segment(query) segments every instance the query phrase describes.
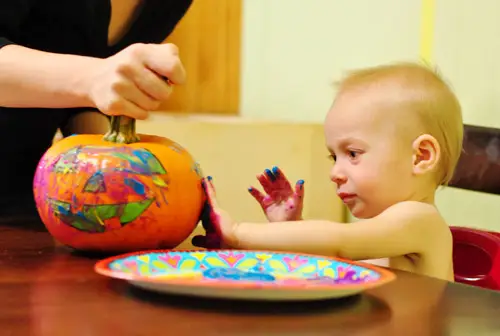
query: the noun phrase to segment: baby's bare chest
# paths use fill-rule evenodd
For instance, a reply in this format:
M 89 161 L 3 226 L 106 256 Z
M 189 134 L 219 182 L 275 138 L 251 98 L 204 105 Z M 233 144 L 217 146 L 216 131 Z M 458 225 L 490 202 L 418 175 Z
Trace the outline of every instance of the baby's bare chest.
M 423 266 L 422 261 L 418 255 L 409 254 L 411 255 L 407 255 L 389 258 L 388 261 L 389 267 L 397 269 L 417 273 L 421 273 Z
M 388 262 L 390 268 L 401 270 L 445 280 L 452 281 L 454 276 L 453 274 L 452 259 L 448 258 L 439 258 L 437 255 L 432 258 L 415 254 L 408 255 L 390 258 Z

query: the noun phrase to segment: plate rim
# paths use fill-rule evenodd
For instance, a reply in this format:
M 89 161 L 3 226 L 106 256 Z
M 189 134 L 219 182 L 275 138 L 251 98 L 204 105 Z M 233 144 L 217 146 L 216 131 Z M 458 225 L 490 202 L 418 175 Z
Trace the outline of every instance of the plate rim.
M 294 290 L 323 291 L 356 289 L 361 290 L 365 290 L 381 286 L 396 280 L 397 276 L 394 272 L 376 265 L 334 256 L 328 256 L 297 252 L 283 251 L 276 251 L 261 249 L 240 250 L 230 249 L 181 249 L 177 250 L 171 249 L 151 249 L 147 250 L 124 253 L 105 258 L 96 262 L 94 266 L 94 271 L 102 276 L 129 281 L 138 281 L 156 283 L 166 285 L 195 286 L 210 287 L 239 290 L 261 288 L 280 290 Z M 373 281 L 368 283 L 340 284 L 332 285 L 312 283 L 309 284 L 305 283 L 298 285 L 291 284 L 287 285 L 277 285 L 274 283 L 243 281 L 231 282 L 227 281 L 217 281 L 195 282 L 178 278 L 174 278 L 166 280 L 158 278 L 133 275 L 110 269 L 109 265 L 113 262 L 122 259 L 149 254 L 162 253 L 180 253 L 186 253 L 223 252 L 234 253 L 240 252 L 245 253 L 280 254 L 293 255 L 314 258 L 320 258 L 332 261 L 341 262 L 351 265 L 361 267 L 376 272 L 380 275 L 379 279 Z

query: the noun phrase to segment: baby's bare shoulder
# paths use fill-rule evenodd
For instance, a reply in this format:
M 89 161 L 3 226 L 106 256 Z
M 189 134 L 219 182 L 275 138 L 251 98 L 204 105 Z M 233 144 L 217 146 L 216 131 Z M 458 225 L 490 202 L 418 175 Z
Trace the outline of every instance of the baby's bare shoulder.
M 400 229 L 408 239 L 405 243 L 413 248 L 412 253 L 416 253 L 424 260 L 432 260 L 432 264 L 440 270 L 443 269 L 448 270 L 450 261 L 453 241 L 450 229 L 446 222 L 434 205 L 421 202 L 408 201 L 396 204 L 386 210 L 384 216 L 387 221 L 400 228 Z
M 384 214 L 390 216 L 396 216 L 406 218 L 410 220 L 417 219 L 415 220 L 423 219 L 427 219 L 439 221 L 442 221 L 443 219 L 436 207 L 434 205 L 422 202 L 412 201 L 406 201 L 395 204 L 384 211 Z
M 405 225 L 415 226 L 419 228 L 419 231 L 436 233 L 441 232 L 447 235 L 449 234 L 449 227 L 442 216 L 434 205 L 426 203 L 414 201 L 407 201 L 398 203 L 392 206 L 385 211 L 385 215 L 398 220 Z

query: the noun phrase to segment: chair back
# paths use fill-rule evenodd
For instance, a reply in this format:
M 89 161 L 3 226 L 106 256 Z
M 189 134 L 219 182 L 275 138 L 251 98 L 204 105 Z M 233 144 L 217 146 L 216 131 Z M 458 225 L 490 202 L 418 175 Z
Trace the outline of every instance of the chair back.
M 495 290 L 500 290 L 500 233 L 495 233 L 471 228 L 459 227 L 450 227 L 453 237 L 453 262 L 456 282 L 462 283 Z

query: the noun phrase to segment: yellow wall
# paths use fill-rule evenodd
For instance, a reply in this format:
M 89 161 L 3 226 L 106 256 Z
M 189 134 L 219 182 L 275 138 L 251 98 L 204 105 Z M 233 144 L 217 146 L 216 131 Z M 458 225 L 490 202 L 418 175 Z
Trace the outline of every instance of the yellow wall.
M 419 50 L 419 22 L 420 2 L 416 0 L 357 0 L 351 1 L 329 0 L 244 0 L 243 10 L 242 69 L 240 106 L 242 115 L 246 117 L 300 121 L 311 121 L 322 122 L 326 111 L 330 105 L 334 94 L 331 84 L 345 71 L 352 68 L 373 65 L 383 62 L 401 60 L 417 60 Z
M 455 89 L 463 106 L 465 123 L 500 127 L 500 69 L 497 65 L 500 59 L 500 2 L 496 0 L 441 0 L 437 1 L 421 0 L 363 0 L 349 1 L 327 0 L 244 0 L 243 11 L 243 30 L 241 94 L 241 112 L 244 118 L 272 120 L 303 121 L 321 123 L 328 108 L 334 93 L 330 85 L 344 71 L 351 68 L 401 60 L 418 60 L 422 53 L 440 69 Z M 500 231 L 500 215 L 496 209 L 500 203 L 500 196 L 489 195 L 449 188 L 438 192 L 437 205 L 450 224 L 481 227 Z M 426 50 L 421 44 L 425 39 L 429 42 Z
M 433 61 L 447 77 L 457 92 L 464 110 L 464 121 L 470 124 L 500 128 L 500 19 L 500 2 L 493 0 L 481 0 L 473 2 L 466 0 L 438 0 L 436 4 L 436 19 L 434 32 Z M 450 223 L 483 228 L 500 231 L 500 213 L 498 209 L 500 202 L 500 196 L 486 194 L 448 188 L 438 194 L 438 205 Z
M 248 187 L 252 185 L 262 190 L 255 177 L 266 168 L 270 168 L 274 165 L 280 166 L 292 183 L 300 179 L 305 179 L 304 217 L 308 218 L 323 219 L 344 222 L 346 217 L 343 205 L 336 196 L 334 185 L 328 181 L 328 173 L 331 163 L 325 159 L 327 154 L 324 148 L 323 129 L 322 125 L 317 123 L 297 123 L 280 121 L 253 121 L 245 119 L 229 117 L 171 116 L 163 114 L 154 114 L 146 121 L 138 121 L 137 128 L 138 133 L 155 134 L 171 138 L 187 149 L 198 161 L 205 175 L 213 176 L 219 203 L 232 214 L 236 220 L 265 222 L 265 218 L 259 205 L 247 191 Z M 190 247 L 189 240 L 180 247 Z

